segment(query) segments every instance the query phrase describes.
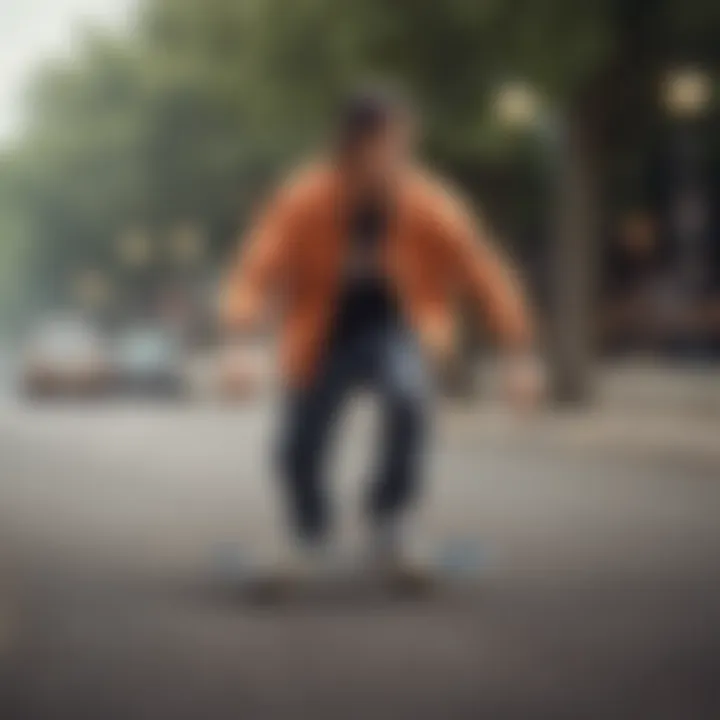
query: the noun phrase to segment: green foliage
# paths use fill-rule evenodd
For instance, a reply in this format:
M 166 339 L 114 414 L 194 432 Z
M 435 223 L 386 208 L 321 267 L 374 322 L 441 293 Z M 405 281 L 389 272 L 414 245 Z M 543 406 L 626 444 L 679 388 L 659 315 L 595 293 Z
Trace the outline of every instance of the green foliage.
M 665 0 L 393 0 L 144 0 L 133 33 L 118 37 L 88 32 L 79 52 L 68 61 L 44 68 L 34 82 L 27 111 L 28 122 L 12 172 L 14 192 L 23 202 L 8 202 L 8 188 L 0 186 L 0 206 L 14 209 L 2 218 L 2 233 L 30 246 L 37 279 L 48 292 L 61 288 L 65 277 L 83 264 L 114 266 L 117 238 L 131 227 L 145 227 L 155 239 L 163 239 L 175 224 L 189 219 L 207 229 L 217 253 L 230 242 L 269 178 L 321 136 L 333 105 L 350 84 L 369 77 L 392 77 L 407 86 L 424 112 L 428 149 L 437 164 L 467 177 L 512 152 L 528 152 L 527 145 L 501 132 L 489 111 L 494 90 L 504 79 L 525 78 L 555 102 L 563 102 L 589 83 L 619 50 L 632 8 L 666 28 L 676 26 L 687 36 L 707 15 L 700 0 L 678 3 Z

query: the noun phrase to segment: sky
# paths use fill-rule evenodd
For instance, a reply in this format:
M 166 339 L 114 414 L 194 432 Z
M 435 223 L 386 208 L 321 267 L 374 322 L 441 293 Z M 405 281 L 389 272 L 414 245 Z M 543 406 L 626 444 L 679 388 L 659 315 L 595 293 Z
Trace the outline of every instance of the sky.
M 133 0 L 0 0 L 0 140 L 11 138 L 21 122 L 23 90 L 34 68 L 48 60 L 69 55 L 72 51 L 78 29 L 85 24 L 92 24 L 110 27 L 121 27 L 127 22 L 130 8 L 134 5 Z

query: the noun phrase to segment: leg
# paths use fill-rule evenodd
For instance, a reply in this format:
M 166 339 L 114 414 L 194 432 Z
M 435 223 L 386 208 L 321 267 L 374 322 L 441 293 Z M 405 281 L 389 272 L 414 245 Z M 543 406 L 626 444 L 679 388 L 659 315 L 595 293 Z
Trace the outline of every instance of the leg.
M 384 524 L 392 523 L 406 508 L 415 496 L 418 489 L 424 445 L 426 440 L 430 398 L 431 394 L 429 380 L 420 350 L 411 337 L 398 331 L 385 336 L 379 346 L 376 366 L 378 387 L 381 397 L 383 416 L 383 436 L 379 467 L 375 482 L 371 489 L 370 512 L 375 523 Z
M 279 456 L 280 473 L 288 499 L 290 517 L 294 529 L 301 541 L 311 543 L 321 540 L 327 531 L 328 520 L 327 501 L 323 475 L 328 436 L 342 401 L 353 382 L 355 373 L 353 354 L 350 348 L 335 349 L 319 373 L 316 381 L 310 388 L 290 394 L 286 403 L 284 425 L 280 441 Z

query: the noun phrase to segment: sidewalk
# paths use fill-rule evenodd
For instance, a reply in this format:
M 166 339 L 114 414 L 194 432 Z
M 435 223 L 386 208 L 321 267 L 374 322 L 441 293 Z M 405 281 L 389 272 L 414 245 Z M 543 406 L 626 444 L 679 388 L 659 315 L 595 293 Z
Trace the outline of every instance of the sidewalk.
M 469 403 L 448 403 L 442 413 L 445 436 L 456 442 L 490 442 L 496 447 L 518 451 L 526 449 L 536 450 L 636 454 L 658 458 L 674 458 L 681 454 L 698 462 L 720 463 L 720 368 L 694 368 L 644 363 L 602 366 L 597 373 L 594 402 L 588 408 L 568 409 L 547 408 L 529 418 L 518 417 L 497 398 L 492 397 Z M 488 388 L 494 387 L 493 381 L 488 378 Z
M 720 423 L 720 364 L 710 365 L 673 364 L 648 361 L 608 364 L 599 369 L 597 388 L 597 396 L 600 406 L 610 408 L 706 415 L 709 419 L 713 414 Z
M 673 363 L 648 359 L 618 362 L 603 362 L 596 365 L 592 379 L 592 394 L 590 407 L 614 412 L 625 411 L 655 413 L 660 411 L 675 414 L 690 414 L 711 419 L 714 415 L 720 422 L 720 363 L 710 364 Z M 492 397 L 499 383 L 497 378 L 499 366 L 492 361 L 479 367 L 479 398 Z M 487 396 L 483 396 L 482 387 L 487 389 Z

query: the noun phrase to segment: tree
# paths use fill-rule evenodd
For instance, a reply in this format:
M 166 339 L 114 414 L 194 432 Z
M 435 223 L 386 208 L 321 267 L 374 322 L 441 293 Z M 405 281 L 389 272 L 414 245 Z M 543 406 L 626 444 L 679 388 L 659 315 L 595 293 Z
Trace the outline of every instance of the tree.
M 178 221 L 195 221 L 207 229 L 216 255 L 224 252 L 270 178 L 322 134 L 331 108 L 350 84 L 372 76 L 390 77 L 407 86 L 426 118 L 427 146 L 433 162 L 460 179 L 477 198 L 492 197 L 511 232 L 541 224 L 539 196 L 541 148 L 529 138 L 505 132 L 491 110 L 496 91 L 505 81 L 520 78 L 534 87 L 556 122 L 553 155 L 554 214 L 548 220 L 555 243 L 554 353 L 559 396 L 574 401 L 589 395 L 594 260 L 605 180 L 614 157 L 633 148 L 656 114 L 654 98 L 658 75 L 667 63 L 685 59 L 717 62 L 715 35 L 719 11 L 701 0 L 485 0 L 363 0 L 145 0 L 140 5 L 136 31 L 124 37 L 88 32 L 76 57 L 39 73 L 30 97 L 27 126 L 16 162 L 21 170 L 26 232 L 32 236 L 38 283 L 57 297 L 65 275 L 83 263 L 112 263 L 118 236 L 133 227 L 144 226 L 154 238 L 164 238 Z M 534 189 L 529 193 L 497 172 L 509 157 L 519 158 Z

